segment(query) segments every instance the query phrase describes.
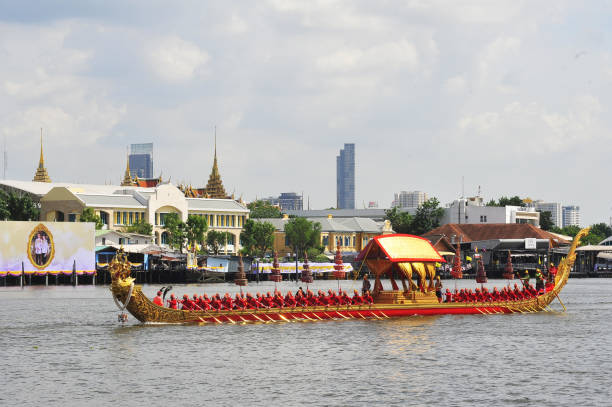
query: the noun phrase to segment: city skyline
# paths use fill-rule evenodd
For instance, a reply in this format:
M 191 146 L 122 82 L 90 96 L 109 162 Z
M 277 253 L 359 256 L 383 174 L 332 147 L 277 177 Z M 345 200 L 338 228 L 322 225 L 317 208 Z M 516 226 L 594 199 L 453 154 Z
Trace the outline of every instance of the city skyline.
M 156 170 L 172 181 L 205 186 L 212 163 L 213 128 L 218 125 L 218 153 L 226 190 L 249 199 L 292 190 L 302 191 L 314 209 L 336 206 L 333 162 L 339 146 L 347 139 L 359 146 L 356 153 L 356 207 L 373 200 L 388 205 L 392 193 L 407 188 L 424 191 L 446 204 L 460 196 L 465 176 L 465 195 L 475 195 L 480 184 L 484 197 L 516 196 L 580 206 L 582 224 L 610 221 L 612 193 L 601 187 L 610 168 L 612 118 L 607 113 L 612 82 L 611 29 L 607 21 L 612 12 L 605 2 L 571 3 L 470 2 L 470 7 L 446 3 L 372 4 L 368 2 L 307 3 L 275 1 L 238 6 L 232 2 L 163 6 L 108 2 L 104 8 L 67 0 L 61 9 L 50 4 L 4 3 L 0 6 L 0 44 L 4 62 L 0 68 L 0 126 L 8 151 L 7 179 L 30 180 L 39 150 L 38 128 L 44 127 L 45 163 L 52 180 L 87 183 L 117 182 L 125 167 L 125 146 L 144 139 L 156 143 Z

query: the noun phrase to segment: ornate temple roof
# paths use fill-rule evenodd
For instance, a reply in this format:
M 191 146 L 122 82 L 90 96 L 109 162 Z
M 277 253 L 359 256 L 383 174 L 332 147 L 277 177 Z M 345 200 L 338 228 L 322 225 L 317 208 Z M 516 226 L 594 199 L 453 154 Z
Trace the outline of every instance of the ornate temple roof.
M 215 145 L 213 166 L 206 188 L 204 189 L 204 193 L 205 197 L 212 198 L 219 198 L 223 199 L 228 198 L 227 194 L 226 194 L 218 168 L 216 146 L 216 134 L 215 136 Z
M 131 176 L 131 174 L 129 164 L 129 156 L 128 156 L 126 164 L 126 171 L 125 169 L 124 177 L 120 185 L 123 186 L 137 186 L 137 184 Z
M 36 170 L 35 177 L 34 175 L 33 181 L 36 182 L 44 182 L 49 183 L 52 181 L 51 180 L 44 165 L 43 149 L 42 140 L 42 128 L 41 130 L 41 147 L 39 164 Z

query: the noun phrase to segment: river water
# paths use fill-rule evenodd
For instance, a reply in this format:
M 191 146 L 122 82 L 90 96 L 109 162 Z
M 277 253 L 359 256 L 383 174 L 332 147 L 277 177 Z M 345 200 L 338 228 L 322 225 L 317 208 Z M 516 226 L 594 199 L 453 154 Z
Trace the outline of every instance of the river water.
M 560 296 L 568 309 L 565 313 L 558 302 L 551 307 L 556 311 L 531 314 L 418 317 L 381 320 L 357 320 L 237 325 L 141 325 L 132 317 L 124 327 L 117 324 L 117 309 L 106 286 L 0 288 L 0 337 L 2 364 L 2 387 L 0 405 L 89 406 L 107 405 L 128 406 L 263 405 L 280 406 L 308 405 L 523 406 L 612 406 L 612 279 L 571 279 Z M 237 287 L 229 284 L 174 286 L 175 294 L 235 292 Z M 273 290 L 272 283 L 250 284 L 249 292 Z M 311 288 L 337 287 L 336 281 L 317 281 Z M 296 283 L 284 282 L 278 286 L 284 291 L 296 289 Z M 159 286 L 143 286 L 144 292 L 152 296 Z M 460 281 L 459 287 L 474 286 L 474 281 Z M 343 289 L 351 289 L 351 282 L 343 281 Z M 487 285 L 503 285 L 503 281 L 493 281 Z M 453 289 L 455 283 L 446 281 L 445 285 Z

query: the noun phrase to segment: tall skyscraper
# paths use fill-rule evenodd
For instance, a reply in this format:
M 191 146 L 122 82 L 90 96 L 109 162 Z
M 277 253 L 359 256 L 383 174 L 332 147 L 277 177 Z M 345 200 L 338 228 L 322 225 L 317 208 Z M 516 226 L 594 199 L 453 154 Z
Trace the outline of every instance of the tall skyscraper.
M 132 177 L 145 178 L 153 178 L 153 143 L 145 143 L 141 144 L 131 144 L 129 158 L 129 166 Z
M 337 209 L 355 209 L 355 143 L 345 143 L 344 148 L 340 150 L 340 154 L 337 157 Z

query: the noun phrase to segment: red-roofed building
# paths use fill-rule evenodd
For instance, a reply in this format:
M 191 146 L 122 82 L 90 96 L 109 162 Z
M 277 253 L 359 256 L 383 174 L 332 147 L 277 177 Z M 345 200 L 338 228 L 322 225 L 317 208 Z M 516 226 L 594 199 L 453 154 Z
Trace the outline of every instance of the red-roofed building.
M 445 236 L 453 244 L 460 243 L 463 258 L 462 261 L 469 263 L 469 259 L 477 250 L 482 256 L 484 264 L 490 277 L 499 277 L 503 271 L 510 251 L 515 270 L 533 270 L 537 268 L 544 269 L 552 257 L 556 264 L 563 253 L 553 253 L 553 249 L 562 246 L 567 246 L 571 243 L 553 234 L 527 223 L 511 223 L 509 224 L 446 224 L 426 233 L 424 237 L 432 237 Z

